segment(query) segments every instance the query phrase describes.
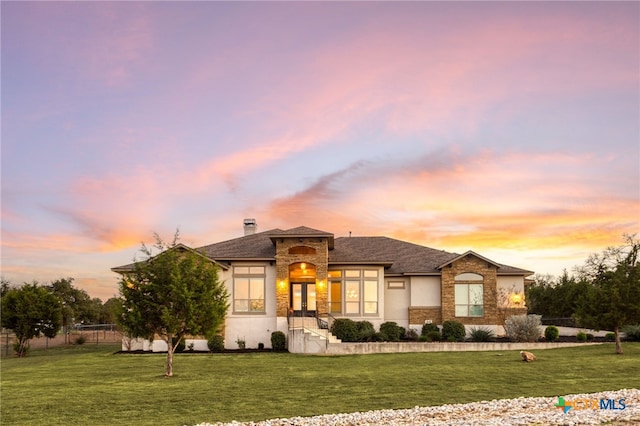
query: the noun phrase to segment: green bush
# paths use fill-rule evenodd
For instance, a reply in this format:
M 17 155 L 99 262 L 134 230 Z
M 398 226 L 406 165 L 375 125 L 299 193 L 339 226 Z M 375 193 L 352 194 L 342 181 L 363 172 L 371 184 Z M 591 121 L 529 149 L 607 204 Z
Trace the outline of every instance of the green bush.
M 586 334 L 587 341 L 591 342 L 592 341 L 596 338 L 595 337 L 593 334 L 589 333 Z
M 421 331 L 421 335 L 425 336 L 430 332 L 434 331 L 439 332 L 439 329 L 437 325 L 433 323 L 425 323 L 422 327 Z
M 419 336 L 418 332 L 414 329 L 410 328 L 406 333 L 404 337 L 405 337 L 406 340 L 411 341 L 417 341 Z
M 271 341 L 272 349 L 275 351 L 285 351 L 286 349 L 286 337 L 283 331 L 275 331 L 271 333 Z
M 374 342 L 382 342 L 384 341 L 384 337 L 381 333 L 377 332 L 372 336 L 371 341 Z
M 264 343 L 260 342 L 259 344 L 258 342 L 258 348 L 259 350 L 263 350 L 264 348 Z
M 356 340 L 360 342 L 367 342 L 371 341 L 375 333 L 375 329 L 372 323 L 368 321 L 359 321 L 355 323 L 356 331 Z
M 385 322 L 380 325 L 380 333 L 385 341 L 400 341 L 401 337 L 403 336 L 405 332 L 404 328 L 399 326 L 396 322 Z
M 466 334 L 465 326 L 461 322 L 453 320 L 448 320 L 443 323 L 442 330 L 442 339 L 446 341 L 464 341 Z
M 604 337 L 605 341 L 610 342 L 616 341 L 615 340 L 615 333 L 611 332 L 607 333 L 606 333 Z
M 541 315 L 515 315 L 508 318 L 505 322 L 505 333 L 509 339 L 515 342 L 535 342 L 540 338 L 541 319 Z
M 545 331 L 544 333 L 546 341 L 551 342 L 552 342 L 556 341 L 559 337 L 559 330 L 556 326 L 552 325 L 545 327 Z
M 239 350 L 245 350 L 246 348 L 246 342 L 244 338 L 245 337 L 238 337 L 236 341 Z
M 493 331 L 489 329 L 480 327 L 476 328 L 475 327 L 470 330 L 470 339 L 474 342 L 488 342 L 493 341 L 495 335 Z
M 587 338 L 587 334 L 583 332 L 578 332 L 576 336 L 578 342 L 586 342 Z
M 330 330 L 333 335 L 337 338 L 344 342 L 353 342 L 357 341 L 358 337 L 358 327 L 354 321 L 350 319 L 346 318 L 339 318 L 334 321 L 332 325 Z
M 82 335 L 78 335 L 80 336 L 76 337 L 75 342 L 76 345 L 82 345 L 86 343 L 86 337 Z
M 622 328 L 622 332 L 624 332 L 626 341 L 640 341 L 640 324 L 636 324 L 638 325 L 628 325 Z
M 442 336 L 440 332 L 438 331 L 429 331 L 425 336 L 428 342 L 437 341 L 435 342 L 442 340 Z
M 224 337 L 220 335 L 214 335 L 214 336 L 209 339 L 208 338 L 207 345 L 208 347 L 211 352 L 223 352 L 224 350 Z

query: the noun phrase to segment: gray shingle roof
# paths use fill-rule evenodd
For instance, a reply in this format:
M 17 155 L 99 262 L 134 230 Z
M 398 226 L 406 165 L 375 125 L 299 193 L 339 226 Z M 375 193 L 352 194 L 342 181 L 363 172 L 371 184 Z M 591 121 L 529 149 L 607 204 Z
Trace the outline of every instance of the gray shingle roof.
M 275 260 L 275 247 L 274 240 L 280 236 L 291 237 L 315 236 L 328 238 L 330 243 L 329 258 L 329 264 L 335 265 L 342 264 L 372 264 L 383 265 L 387 268 L 385 274 L 389 275 L 414 274 L 428 274 L 439 275 L 441 267 L 469 253 L 498 266 L 498 275 L 531 275 L 533 272 L 491 261 L 470 251 L 462 255 L 435 249 L 387 237 L 341 237 L 334 240 L 333 234 L 302 226 L 286 230 L 274 229 L 208 245 L 195 249 L 213 260 L 223 263 L 234 260 Z M 112 268 L 118 273 L 120 269 L 132 266 L 127 265 L 123 267 Z
M 275 247 L 270 237 L 273 234 L 278 234 L 286 232 L 280 229 L 274 229 L 267 231 L 212 244 L 196 249 L 213 259 L 223 261 L 227 260 L 254 259 L 261 259 L 270 260 L 275 259 Z
M 389 262 L 391 266 L 384 272 L 387 274 L 404 274 L 408 273 L 429 274 L 439 274 L 437 266 L 459 255 L 387 237 L 342 237 L 335 240 L 335 249 L 329 253 L 329 262 L 334 264 L 345 263 Z

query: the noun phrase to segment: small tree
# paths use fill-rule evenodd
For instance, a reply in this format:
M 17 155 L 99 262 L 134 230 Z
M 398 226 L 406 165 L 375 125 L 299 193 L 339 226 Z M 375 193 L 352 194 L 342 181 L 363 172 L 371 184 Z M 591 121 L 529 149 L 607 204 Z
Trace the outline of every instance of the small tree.
M 31 284 L 25 284 L 19 288 L 8 288 L 2 296 L 2 326 L 13 330 L 16 336 L 17 342 L 15 346 L 17 355 L 21 357 L 26 356 L 28 345 L 30 339 L 44 335 L 51 338 L 55 337 L 61 324 L 61 311 L 58 299 L 45 288 L 35 282 Z
M 122 297 L 123 309 L 119 320 L 120 324 L 129 335 L 153 340 L 158 335 L 167 345 L 167 355 L 165 367 L 165 377 L 173 376 L 173 353 L 187 335 L 203 335 L 209 338 L 216 334 L 223 323 L 228 307 L 228 293 L 218 278 L 217 268 L 213 262 L 205 256 L 177 242 L 179 237 L 176 231 L 173 242 L 167 246 L 156 233 L 156 247 L 160 253 L 154 256 L 151 250 L 143 244 L 141 250 L 147 259 L 136 263 L 133 272 L 125 274 L 120 282 L 120 292 Z
M 579 301 L 577 313 L 582 326 L 597 329 L 606 329 L 615 332 L 616 354 L 623 354 L 620 336 L 620 329 L 626 325 L 640 322 L 640 263 L 638 257 L 640 250 L 640 241 L 633 236 L 625 236 L 626 244 L 619 247 L 609 247 L 600 254 L 593 254 L 587 260 L 584 268 L 579 271 L 583 277 L 589 284 Z

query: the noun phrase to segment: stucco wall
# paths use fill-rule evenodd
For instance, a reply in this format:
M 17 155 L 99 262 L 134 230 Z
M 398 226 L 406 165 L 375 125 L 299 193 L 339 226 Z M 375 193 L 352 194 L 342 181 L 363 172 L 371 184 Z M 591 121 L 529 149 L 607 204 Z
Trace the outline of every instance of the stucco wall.
M 403 326 L 403 324 L 408 324 L 409 319 L 407 306 L 408 307 L 410 303 L 410 288 L 409 279 L 403 278 L 391 278 L 383 280 L 384 291 L 383 289 L 384 299 L 384 319 L 387 321 L 394 321 Z M 404 281 L 404 288 L 388 288 L 388 281 L 397 282 Z
M 429 306 L 433 307 L 441 305 L 441 293 L 440 276 L 415 276 L 410 278 L 410 289 L 411 297 L 409 306 Z
M 276 293 L 276 267 L 268 262 L 233 262 L 231 268 L 222 274 L 228 292 L 230 296 L 229 301 L 230 307 L 227 313 L 224 332 L 225 344 L 225 348 L 232 349 L 238 349 L 237 339 L 241 339 L 245 340 L 246 348 L 257 348 L 259 343 L 263 343 L 267 348 L 271 346 L 270 339 L 271 332 L 276 331 L 276 299 L 274 296 Z M 250 266 L 265 266 L 265 313 L 233 313 L 233 266 Z

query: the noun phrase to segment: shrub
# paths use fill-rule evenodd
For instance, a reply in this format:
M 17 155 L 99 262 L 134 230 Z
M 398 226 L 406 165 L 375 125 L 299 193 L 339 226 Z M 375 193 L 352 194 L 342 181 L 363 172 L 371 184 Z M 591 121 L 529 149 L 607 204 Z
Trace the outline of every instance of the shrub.
M 615 333 L 611 332 L 607 333 L 606 333 L 604 337 L 605 341 L 611 342 L 615 341 Z
M 405 338 L 406 340 L 411 341 L 417 341 L 419 336 L 417 331 L 414 329 L 410 328 L 406 333 Z
M 540 336 L 541 320 L 541 315 L 515 315 L 508 318 L 505 322 L 505 333 L 509 339 L 515 342 L 536 342 Z
M 385 341 L 399 341 L 404 334 L 404 329 L 395 322 L 385 322 L 380 325 L 380 333 Z
M 384 341 L 384 337 L 381 333 L 377 332 L 375 332 L 372 337 L 371 340 L 373 342 L 380 342 Z
M 622 328 L 622 332 L 624 332 L 625 336 L 625 340 L 630 341 L 640 341 L 640 324 L 636 324 L 638 325 L 628 325 Z
M 595 338 L 595 336 L 593 334 L 589 333 L 587 333 L 586 336 L 587 341 L 591 341 L 590 342 L 594 340 Z
M 375 329 L 372 323 L 368 321 L 359 321 L 355 323 L 356 333 L 356 340 L 362 342 L 367 342 L 371 341 L 375 333 Z
M 425 336 L 428 342 L 434 341 L 438 341 L 442 340 L 442 336 L 439 331 L 429 331 Z
M 426 323 L 422 326 L 421 335 L 425 336 L 430 332 L 434 331 L 439 332 L 439 329 L 437 325 L 433 323 Z
M 470 337 L 472 341 L 477 342 L 489 342 L 493 340 L 495 336 L 493 331 L 489 329 L 480 327 L 478 328 L 472 328 L 470 331 Z
M 550 325 L 545 328 L 545 333 L 544 331 L 545 338 L 547 341 L 552 342 L 556 341 L 559 337 L 559 329 L 555 326 L 554 325 Z
M 246 347 L 246 342 L 243 336 L 243 338 L 238 337 L 236 341 L 239 350 L 244 350 Z
M 448 320 L 443 323 L 442 330 L 442 339 L 448 341 L 464 341 L 466 334 L 465 326 L 461 322 L 453 320 Z
M 587 334 L 583 332 L 578 332 L 576 336 L 577 340 L 577 341 L 582 342 L 586 342 L 587 338 Z
M 283 331 L 274 331 L 271 335 L 271 341 L 272 349 L 275 351 L 285 351 L 286 349 L 286 337 Z
M 258 342 L 258 348 L 259 350 L 263 350 L 264 348 L 264 343 L 260 342 L 259 344 Z
M 357 341 L 358 333 L 358 328 L 356 324 L 353 320 L 346 318 L 339 318 L 334 321 L 331 327 L 331 333 L 337 338 L 344 342 L 353 342 Z
M 214 335 L 214 336 L 209 339 L 208 338 L 207 345 L 208 347 L 211 352 L 223 352 L 224 350 L 224 337 L 220 335 Z
M 82 345 L 87 342 L 85 336 L 81 335 L 80 334 L 77 338 L 76 336 L 75 343 L 77 345 Z

